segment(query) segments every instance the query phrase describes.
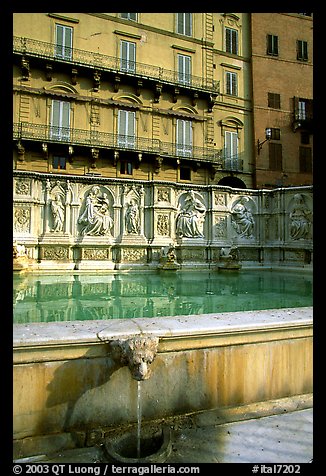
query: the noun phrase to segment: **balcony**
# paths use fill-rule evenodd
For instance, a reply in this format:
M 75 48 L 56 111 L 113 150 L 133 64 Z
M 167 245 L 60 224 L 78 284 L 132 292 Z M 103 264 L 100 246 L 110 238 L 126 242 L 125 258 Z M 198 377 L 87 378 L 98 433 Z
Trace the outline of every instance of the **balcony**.
M 298 130 L 307 132 L 312 134 L 313 130 L 313 100 L 309 99 L 303 99 L 295 97 L 294 100 L 294 109 L 292 126 L 295 133 Z
M 185 79 L 184 75 L 180 75 L 179 72 L 165 69 L 158 66 L 150 65 L 137 62 L 133 62 L 126 67 L 126 61 L 123 61 L 119 58 L 106 55 L 95 52 L 82 50 L 75 48 L 59 47 L 53 43 L 49 43 L 28 38 L 18 37 L 13 37 L 13 53 L 24 56 L 44 59 L 59 63 L 69 64 L 75 67 L 79 66 L 101 71 L 105 71 L 121 75 L 135 77 L 139 79 L 143 78 L 157 82 L 204 92 L 214 94 L 219 94 L 219 81 L 210 81 L 200 76 L 188 75 Z
M 243 170 L 243 152 L 232 156 L 231 157 L 227 155 L 224 151 L 222 151 L 221 158 L 221 166 L 222 170 L 229 172 L 242 172 Z
M 98 131 L 60 127 L 55 127 L 50 125 L 34 124 L 26 122 L 20 123 L 14 123 L 13 134 L 13 139 L 19 141 L 34 141 L 44 143 L 59 143 L 74 146 L 83 146 L 92 148 L 120 150 L 141 153 L 146 153 L 161 157 L 186 159 L 198 162 L 206 162 L 217 165 L 221 163 L 217 149 L 194 146 L 181 147 L 177 144 L 167 142 L 163 142 L 158 139 L 146 138 L 135 136 L 129 136 Z

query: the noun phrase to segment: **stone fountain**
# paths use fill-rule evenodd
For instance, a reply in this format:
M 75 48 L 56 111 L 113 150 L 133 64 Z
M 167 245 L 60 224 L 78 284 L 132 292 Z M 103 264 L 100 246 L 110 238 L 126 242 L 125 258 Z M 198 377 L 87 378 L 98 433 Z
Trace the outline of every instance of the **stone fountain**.
M 118 431 L 115 436 L 107 438 L 104 444 L 104 449 L 109 460 L 125 463 L 148 463 L 152 462 L 159 463 L 165 462 L 171 451 L 171 431 L 169 427 L 165 426 L 161 428 L 151 425 L 145 429 L 141 427 L 141 381 L 149 379 L 151 372 L 150 366 L 154 360 L 157 353 L 159 338 L 154 336 L 148 336 L 140 335 L 129 337 L 116 339 L 108 342 L 114 360 L 123 366 L 128 366 L 133 379 L 137 381 L 138 389 L 137 414 L 138 423 L 137 432 L 129 432 L 121 434 Z

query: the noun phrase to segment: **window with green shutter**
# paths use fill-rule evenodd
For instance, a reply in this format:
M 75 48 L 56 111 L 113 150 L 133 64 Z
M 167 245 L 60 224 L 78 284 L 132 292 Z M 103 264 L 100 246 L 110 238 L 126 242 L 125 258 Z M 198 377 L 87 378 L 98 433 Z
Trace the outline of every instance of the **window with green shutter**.
M 279 47 L 278 42 L 278 36 L 270 34 L 268 34 L 267 37 L 267 54 L 269 55 L 278 56 L 278 51 Z
M 52 100 L 51 117 L 50 134 L 50 138 L 56 140 L 65 141 L 70 139 L 70 103 L 65 101 L 56 100 Z
M 137 21 L 137 13 L 120 13 L 121 18 L 130 20 L 135 21 Z
M 282 144 L 276 143 L 271 143 L 270 141 L 269 146 L 269 166 L 270 170 L 281 171 L 282 169 Z
M 127 72 L 134 73 L 136 69 L 136 44 L 132 42 L 121 40 L 121 48 L 120 63 L 121 71 Z
M 192 36 L 192 13 L 177 13 L 176 16 L 176 27 L 177 33 L 188 36 Z
M 192 125 L 191 121 L 181 119 L 177 119 L 176 138 L 176 154 L 179 156 L 188 157 L 192 155 Z
M 135 148 L 135 112 L 123 110 L 118 110 L 118 146 L 126 148 Z
M 234 131 L 225 131 L 224 136 L 224 152 L 223 156 L 224 160 L 224 167 L 229 170 L 236 167 L 238 160 L 238 133 Z
M 72 49 L 73 29 L 70 27 L 57 24 L 56 23 L 55 50 L 55 54 L 56 58 L 68 60 L 72 60 Z
M 191 81 L 191 57 L 186 55 L 178 54 L 178 82 L 182 84 L 189 85 L 190 85 Z
M 230 95 L 237 96 L 238 92 L 237 90 L 238 88 L 237 82 L 238 83 L 237 73 L 231 72 L 226 72 L 226 94 Z
M 300 146 L 299 149 L 299 169 L 300 173 L 312 173 L 312 152 L 311 147 L 304 147 Z
M 238 31 L 234 29 L 229 28 L 225 28 L 225 51 L 229 53 L 236 54 L 238 54 Z
M 308 61 L 308 45 L 307 41 L 299 40 L 297 40 L 297 59 L 301 61 Z

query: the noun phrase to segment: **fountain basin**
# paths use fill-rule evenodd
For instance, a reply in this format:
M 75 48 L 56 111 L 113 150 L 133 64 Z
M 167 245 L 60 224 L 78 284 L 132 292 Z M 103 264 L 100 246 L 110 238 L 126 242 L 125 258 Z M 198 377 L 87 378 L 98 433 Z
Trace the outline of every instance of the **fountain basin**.
M 163 426 L 162 428 L 152 427 L 142 428 L 142 434 L 140 440 L 140 451 L 138 455 L 138 442 L 136 432 L 129 432 L 122 435 L 117 435 L 108 438 L 105 442 L 104 447 L 106 454 L 110 461 L 114 462 L 129 463 L 164 463 L 170 455 L 172 447 L 171 438 L 171 429 L 167 426 Z

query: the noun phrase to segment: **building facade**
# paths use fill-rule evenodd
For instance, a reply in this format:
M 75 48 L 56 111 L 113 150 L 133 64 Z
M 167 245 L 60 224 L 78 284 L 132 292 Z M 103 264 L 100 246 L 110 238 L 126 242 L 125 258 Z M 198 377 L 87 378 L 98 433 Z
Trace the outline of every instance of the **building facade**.
M 251 188 L 253 172 L 250 127 L 251 93 L 248 80 L 250 75 L 249 14 L 175 13 L 54 14 L 22 13 L 14 15 L 14 55 L 15 59 L 14 80 L 14 136 L 16 140 L 15 169 L 79 175 L 92 174 L 108 177 L 117 177 L 147 180 L 167 180 L 196 184 L 215 184 L 234 176 L 238 177 L 238 186 Z
M 253 97 L 253 125 L 255 145 L 255 188 L 273 188 L 312 184 L 313 132 L 313 30 L 312 13 L 252 13 L 251 18 Z

